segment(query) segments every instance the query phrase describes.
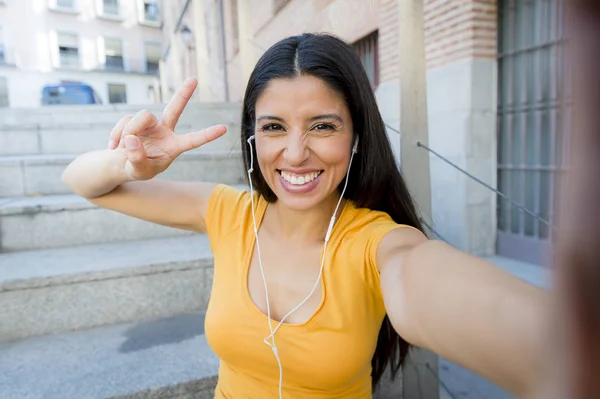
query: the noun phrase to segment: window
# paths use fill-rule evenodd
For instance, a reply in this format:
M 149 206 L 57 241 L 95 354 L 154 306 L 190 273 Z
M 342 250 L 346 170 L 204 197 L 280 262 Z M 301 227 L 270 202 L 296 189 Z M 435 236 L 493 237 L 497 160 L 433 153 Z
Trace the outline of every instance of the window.
M 109 103 L 113 104 L 118 103 L 127 103 L 126 88 L 126 84 L 108 84 Z
M 77 0 L 48 0 L 48 5 L 50 10 L 68 13 L 75 14 L 79 13 L 77 6 Z
M 63 33 L 59 32 L 57 36 L 59 55 L 59 67 L 79 67 L 80 64 L 79 53 L 78 36 L 75 34 L 67 33 Z
M 144 22 L 149 22 L 157 25 L 160 21 L 160 12 L 158 2 L 158 0 L 142 0 L 142 11 L 143 15 L 142 20 Z
M 373 88 L 377 88 L 379 81 L 379 71 L 378 48 L 378 31 L 376 31 L 359 40 L 352 45 L 359 57 L 365 71 Z
M 119 0 L 102 0 L 102 10 L 101 10 L 103 15 L 113 16 L 117 17 L 121 15 L 120 14 Z
M 565 2 L 498 1 L 498 71 L 497 130 L 498 138 L 497 185 L 500 191 L 510 198 L 517 198 L 521 204 L 552 224 L 557 220 L 556 210 L 569 195 L 561 184 L 565 175 L 569 173 L 570 130 L 567 123 L 573 118 L 570 92 L 559 83 L 566 80 L 569 69 L 562 61 L 566 58 L 569 35 L 565 27 Z M 555 231 L 506 201 L 498 201 L 497 206 L 497 250 L 499 255 L 537 264 L 544 264 L 553 250 Z
M 3 30 L 1 25 L 0 27 L 0 64 L 5 63 L 6 61 L 5 49 L 3 39 Z
M 161 57 L 161 44 L 148 42 L 144 44 L 145 55 L 146 57 L 146 72 L 149 74 L 156 74 L 159 68 L 159 61 Z
M 7 107 L 9 106 L 8 87 L 8 79 L 4 77 L 0 77 L 0 107 Z
M 67 9 L 75 9 L 75 0 L 55 0 L 56 7 Z
M 105 70 L 113 70 L 120 71 L 124 70 L 123 49 L 122 39 L 108 38 L 104 38 L 105 54 Z

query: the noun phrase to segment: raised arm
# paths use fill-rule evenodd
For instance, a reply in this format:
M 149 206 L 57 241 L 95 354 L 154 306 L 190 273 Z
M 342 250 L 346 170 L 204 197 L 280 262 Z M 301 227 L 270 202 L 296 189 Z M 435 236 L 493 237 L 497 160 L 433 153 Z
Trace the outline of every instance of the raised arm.
M 207 201 L 216 183 L 188 182 L 177 182 L 154 179 L 157 175 L 167 169 L 173 161 L 184 152 L 196 148 L 221 136 L 226 132 L 226 127 L 222 125 L 214 126 L 201 131 L 182 135 L 175 134 L 174 129 L 180 116 L 197 86 L 197 81 L 193 78 L 187 80 L 166 107 L 159 122 L 150 112 L 143 110 L 132 116 L 125 117 L 117 123 L 110 134 L 108 148 L 83 154 L 74 160 L 64 171 L 62 177 L 64 183 L 75 193 L 102 207 L 148 221 L 172 227 L 204 232 L 205 228 L 204 223 Z
M 546 329 L 549 306 L 549 293 L 530 285 L 478 257 L 467 254 L 439 241 L 428 241 L 419 233 L 411 229 L 397 229 L 386 235 L 379 246 L 377 262 L 381 273 L 381 286 L 387 312 L 396 331 L 411 344 L 430 350 L 447 359 L 473 371 L 495 383 L 519 397 L 526 397 L 531 394 L 541 378 L 542 368 L 543 335 Z

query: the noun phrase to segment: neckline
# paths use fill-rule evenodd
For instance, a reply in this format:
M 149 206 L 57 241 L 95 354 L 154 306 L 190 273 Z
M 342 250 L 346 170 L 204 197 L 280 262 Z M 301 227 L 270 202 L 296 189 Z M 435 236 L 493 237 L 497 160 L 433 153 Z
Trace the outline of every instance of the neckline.
M 269 317 L 255 304 L 250 295 L 248 284 L 252 257 L 255 251 L 256 243 L 256 237 L 254 233 L 253 226 L 247 230 L 250 235 L 250 243 L 244 255 L 243 264 L 243 296 L 246 303 L 251 309 L 255 313 L 266 321 L 270 321 L 275 327 L 281 322 Z M 320 277 L 321 299 L 318 306 L 308 319 L 301 323 L 293 323 L 283 322 L 278 329 L 291 328 L 299 328 L 306 327 L 314 323 L 320 314 L 324 306 L 326 298 L 326 291 L 325 272 L 329 263 L 326 257 L 322 273 Z M 256 193 L 257 197 L 256 215 L 257 231 L 261 228 L 268 205 L 268 203 L 260 194 Z M 345 200 L 338 218 L 337 218 L 328 243 L 329 248 L 337 231 L 335 227 L 343 217 L 350 200 Z M 250 206 L 250 213 L 252 211 Z

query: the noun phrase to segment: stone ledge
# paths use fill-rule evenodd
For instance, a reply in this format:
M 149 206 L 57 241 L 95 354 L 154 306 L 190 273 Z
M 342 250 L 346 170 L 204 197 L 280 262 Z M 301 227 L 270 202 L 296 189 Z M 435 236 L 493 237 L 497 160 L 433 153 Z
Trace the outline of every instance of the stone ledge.
M 122 278 L 183 271 L 195 269 L 212 267 L 213 256 L 210 250 L 208 236 L 197 234 L 189 236 L 82 246 L 69 248 L 63 248 L 0 254 L 0 294 L 5 291 L 23 290 Z

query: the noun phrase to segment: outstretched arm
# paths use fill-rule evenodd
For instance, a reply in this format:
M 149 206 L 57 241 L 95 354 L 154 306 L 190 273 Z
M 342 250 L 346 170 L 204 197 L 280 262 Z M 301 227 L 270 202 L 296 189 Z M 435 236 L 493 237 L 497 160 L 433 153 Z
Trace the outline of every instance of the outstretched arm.
M 411 344 L 428 349 L 447 359 L 471 370 L 494 382 L 519 397 L 526 397 L 531 393 L 540 377 L 542 365 L 542 344 L 549 303 L 548 293 L 526 283 L 480 258 L 467 254 L 439 241 L 428 241 L 417 231 L 410 229 L 397 229 L 386 235 L 379 245 L 377 261 L 381 274 L 381 287 L 388 315 L 396 331 Z

